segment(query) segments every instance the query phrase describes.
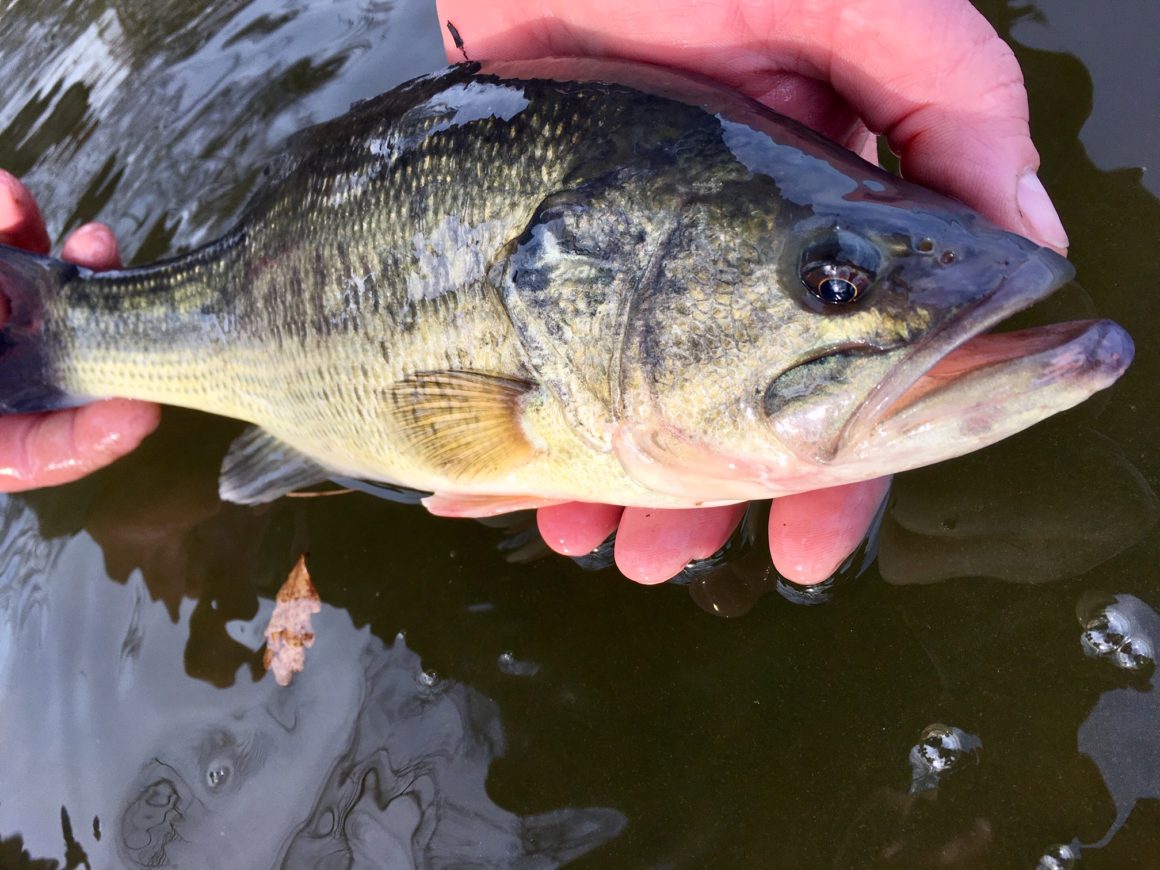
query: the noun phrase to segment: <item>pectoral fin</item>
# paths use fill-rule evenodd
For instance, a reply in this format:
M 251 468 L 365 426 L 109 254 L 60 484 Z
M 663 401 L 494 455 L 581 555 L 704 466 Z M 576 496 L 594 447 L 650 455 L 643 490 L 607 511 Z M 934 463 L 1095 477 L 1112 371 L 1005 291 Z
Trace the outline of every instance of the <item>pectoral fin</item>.
M 219 484 L 219 495 L 222 500 L 242 504 L 258 504 L 272 501 L 294 490 L 314 485 L 329 479 L 330 475 L 322 466 L 275 438 L 259 427 L 254 426 L 245 430 L 231 445 L 223 461 Z
M 415 373 L 392 387 L 389 394 L 390 412 L 400 429 L 407 444 L 420 459 L 448 477 L 477 480 L 495 477 L 527 463 L 538 452 L 521 426 L 524 399 L 537 385 L 522 379 L 470 371 L 445 370 Z

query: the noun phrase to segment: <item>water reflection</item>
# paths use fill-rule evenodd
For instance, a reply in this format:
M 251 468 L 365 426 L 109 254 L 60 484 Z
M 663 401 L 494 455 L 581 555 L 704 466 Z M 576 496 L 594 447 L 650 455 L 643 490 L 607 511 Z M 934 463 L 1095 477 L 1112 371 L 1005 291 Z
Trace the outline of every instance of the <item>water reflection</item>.
M 327 606 L 313 619 L 317 638 L 304 671 L 286 689 L 245 665 L 230 686 L 219 688 L 188 675 L 181 653 L 193 629 L 194 604 L 182 599 L 174 621 L 135 571 L 123 585 L 107 581 L 101 550 L 87 534 L 44 540 L 34 513 L 18 498 L 0 503 L 0 727 L 6 743 L 20 750 L 0 753 L 0 792 L 21 798 L 0 802 L 0 832 L 17 833 L 32 856 L 61 857 L 61 807 L 71 820 L 93 820 L 93 835 L 78 821 L 72 835 L 94 866 L 249 867 L 271 862 L 287 867 L 431 866 L 469 862 L 490 866 L 557 866 L 611 839 L 623 828 L 624 818 L 612 809 L 565 809 L 522 817 L 502 809 L 489 798 L 485 785 L 491 759 L 503 754 L 505 741 L 497 706 L 461 682 L 426 679 L 419 656 L 399 636 L 390 646 L 353 625 L 347 612 Z M 228 622 L 231 640 L 256 655 L 273 605 L 265 598 L 251 619 Z
M 1105 664 L 1124 669 L 1133 684 L 1104 692 L 1078 730 L 1078 749 L 1097 764 L 1116 807 L 1116 819 L 1096 846 L 1104 846 L 1112 840 L 1138 808 L 1147 813 L 1147 805 L 1160 800 L 1160 742 L 1156 740 L 1157 724 L 1160 720 L 1160 698 L 1155 679 L 1155 664 L 1151 652 L 1160 638 L 1160 614 L 1139 598 L 1128 594 L 1100 596 L 1089 593 L 1080 604 L 1084 650 Z
M 39 526 L 25 513 L 0 551 L 0 868 L 39 858 L 111 867 L 165 854 L 187 864 L 274 861 L 343 860 L 366 846 L 391 857 L 418 841 L 443 850 L 472 805 L 493 849 L 543 863 L 564 859 L 614 831 L 618 816 L 550 807 L 612 804 L 632 823 L 588 858 L 588 866 L 1035 866 L 1051 844 L 1083 844 L 1082 867 L 1141 866 L 1160 853 L 1160 762 L 1155 757 L 1155 673 L 1084 655 L 1076 604 L 1092 645 L 1122 651 L 1113 634 L 1158 640 L 1151 611 L 1160 601 L 1155 489 L 1160 473 L 1155 424 L 1158 308 L 1160 204 L 1135 171 L 1099 172 L 1078 138 L 1093 104 L 1088 70 L 1073 56 L 1016 47 L 1031 90 L 1032 124 L 1088 296 L 1072 287 L 1027 317 L 1112 316 L 1141 338 L 1135 366 L 1106 398 L 977 456 L 899 477 L 883 526 L 879 562 L 856 582 L 836 584 L 827 607 L 798 608 L 775 594 L 758 520 L 736 552 L 688 586 L 701 607 L 737 620 L 707 618 L 679 589 L 643 589 L 551 559 L 506 564 L 494 548 L 503 533 L 353 496 L 249 511 L 217 502 L 217 468 L 234 427 L 168 409 L 164 426 L 136 455 L 81 485 L 33 496 Z M 7 4 L 0 16 L 0 164 L 29 178 L 54 232 L 94 216 L 112 222 L 138 260 L 161 256 L 216 234 L 231 220 L 284 135 L 443 62 L 432 6 L 424 1 L 154 3 Z M 326 581 L 314 655 L 286 693 L 260 674 L 259 635 L 274 592 L 297 553 L 310 549 Z M 1135 53 L 1092 37 L 1106 22 L 1149 38 L 1155 0 L 1124 3 L 1115 17 L 1093 6 L 1076 24 L 1084 45 L 1046 39 L 1065 0 L 1049 0 L 1047 25 L 1020 25 L 1021 39 L 1087 51 L 1102 94 L 1148 109 Z M 987 749 L 915 795 L 907 753 L 926 724 L 941 719 L 979 737 Z M 1083 133 L 1135 149 L 1160 141 L 1155 112 L 1105 110 Z M 1024 12 L 1002 0 L 978 0 L 1002 33 Z M 534 557 L 538 541 L 525 533 L 509 554 Z M 1090 588 L 1115 589 L 1095 609 L 1086 609 Z M 502 708 L 511 750 L 505 758 L 494 703 Z M 455 798 L 443 817 L 437 794 Z
M 1152 532 L 1160 518 L 1160 502 L 1146 481 L 1113 441 L 1090 430 L 1072 428 L 1064 434 L 1049 425 L 979 453 L 900 477 L 894 489 L 893 500 L 883 525 L 879 548 L 879 570 L 886 581 L 898 584 L 933 583 L 951 579 L 985 577 L 1019 583 L 1043 583 L 1078 576 L 1120 554 Z
M 1130 15 L 1117 15 L 1100 28 L 1092 28 L 1085 14 L 1089 8 L 1084 0 L 1038 0 L 1039 15 L 1026 15 L 1012 28 L 1011 37 L 1026 45 L 1058 52 L 1065 51 L 1078 55 L 1093 74 L 1094 99 L 1091 113 L 1080 133 L 1084 145 L 1098 165 L 1105 169 L 1128 167 L 1143 169 L 1142 182 L 1155 195 L 1160 196 L 1160 140 L 1152 136 L 1124 136 L 1119 126 L 1123 119 L 1135 115 L 1140 106 L 1160 105 L 1160 55 L 1151 50 L 1150 36 L 1160 24 L 1160 14 L 1154 5 L 1147 8 L 1148 20 L 1142 21 Z M 1126 89 L 1121 83 L 1130 79 L 1136 87 Z
M 795 586 L 779 576 L 768 560 L 766 526 L 768 508 L 751 507 L 740 529 L 720 552 L 689 567 L 676 581 L 687 583 L 692 599 L 707 612 L 730 617 L 747 614 L 761 597 L 774 590 L 793 603 L 807 605 L 827 603 L 875 563 L 884 580 L 897 585 L 927 584 L 974 578 L 990 578 L 1016 583 L 1044 583 L 1078 577 L 1133 547 L 1155 529 L 1160 518 L 1160 500 L 1116 443 L 1092 430 L 1071 428 L 1063 437 L 1052 437 L 1059 429 L 1048 424 L 972 455 L 899 476 L 868 538 L 827 583 L 809 587 Z M 576 562 L 595 571 L 612 566 L 612 541 Z M 548 552 L 528 546 L 526 536 L 535 526 L 520 531 L 523 558 Z
M 209 4 L 109 2 L 58 5 L 7 4 L 0 18 L 0 79 L 6 83 L 5 101 L 0 102 L 0 165 L 24 179 L 38 196 L 53 236 L 97 216 L 112 224 L 128 257 L 147 261 L 172 252 L 175 240 L 185 249 L 214 238 L 243 204 L 262 166 L 294 131 L 345 111 L 354 97 L 370 97 L 444 62 L 433 7 L 413 2 L 397 12 L 395 3 L 378 0 L 345 3 L 341 9 L 297 0 L 258 0 L 254 2 Z

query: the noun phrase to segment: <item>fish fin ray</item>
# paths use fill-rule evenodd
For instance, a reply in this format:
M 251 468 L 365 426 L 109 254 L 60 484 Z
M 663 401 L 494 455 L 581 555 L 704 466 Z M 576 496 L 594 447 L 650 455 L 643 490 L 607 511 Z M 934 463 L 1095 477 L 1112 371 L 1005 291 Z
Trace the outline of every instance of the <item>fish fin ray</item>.
M 463 495 L 451 493 L 436 493 L 422 498 L 422 503 L 432 515 L 447 517 L 483 518 L 523 510 L 535 509 L 564 503 L 564 500 L 520 495 L 497 495 L 475 494 Z
M 60 295 L 62 287 L 84 271 L 73 265 L 6 246 L 0 245 L 0 377 L 0 414 L 48 411 L 83 404 L 86 398 L 69 394 L 56 383 L 54 348 L 45 337 L 46 299 Z
M 383 482 L 375 482 L 354 478 L 333 475 L 329 478 L 339 486 L 355 491 L 364 493 L 388 501 L 410 505 L 419 504 L 429 493 L 422 491 Z
M 419 371 L 394 385 L 388 392 L 389 412 L 397 423 L 408 447 L 442 474 L 478 480 L 496 476 L 527 463 L 538 452 L 521 426 L 522 402 L 538 385 L 525 379 L 465 370 Z
M 296 489 L 317 484 L 329 479 L 332 475 L 319 464 L 257 426 L 251 426 L 233 441 L 223 461 L 219 481 L 219 496 L 224 501 L 248 505 L 270 502 Z

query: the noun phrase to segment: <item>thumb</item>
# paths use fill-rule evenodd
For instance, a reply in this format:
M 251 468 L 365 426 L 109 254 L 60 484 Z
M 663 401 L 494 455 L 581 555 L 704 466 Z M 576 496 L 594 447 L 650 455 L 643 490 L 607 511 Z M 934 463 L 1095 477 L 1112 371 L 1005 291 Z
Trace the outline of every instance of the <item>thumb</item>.
M 1000 225 L 1062 252 L 1069 245 L 1065 230 L 1038 176 L 1039 156 L 1029 134 L 1027 97 L 1020 68 L 1010 48 L 968 2 L 931 2 L 927 0 L 870 0 L 848 6 L 833 37 L 831 73 L 835 88 L 873 128 L 885 134 L 892 149 L 899 155 L 904 176 L 962 200 Z M 839 52 L 840 45 L 866 45 L 866 34 L 879 30 L 888 50 L 873 52 L 873 58 Z M 885 22 L 899 22 L 899 28 L 889 27 Z
M 687 69 L 715 78 L 779 109 L 778 82 L 804 78 L 829 86 L 875 131 L 885 134 L 909 178 L 958 198 L 1002 226 L 1062 252 L 1069 242 L 1058 216 L 1036 175 L 1040 158 L 1029 136 L 1027 100 L 1021 70 L 1009 47 L 968 0 L 740 0 L 730 3 L 681 4 L 676 0 L 626 3 L 621 0 L 498 0 L 485 4 L 463 0 L 438 0 L 441 20 L 454 21 L 474 58 L 500 58 L 591 55 L 620 57 Z M 460 57 L 450 34 L 444 35 L 449 56 Z

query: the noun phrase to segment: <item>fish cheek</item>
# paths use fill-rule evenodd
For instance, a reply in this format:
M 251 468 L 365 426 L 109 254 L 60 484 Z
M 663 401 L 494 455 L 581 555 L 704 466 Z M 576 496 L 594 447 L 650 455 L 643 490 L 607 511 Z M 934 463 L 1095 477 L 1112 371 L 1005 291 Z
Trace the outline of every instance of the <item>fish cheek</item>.
M 827 385 L 844 382 L 851 363 L 850 354 L 829 354 L 791 367 L 769 383 L 764 393 L 762 407 L 767 417 L 775 418 L 785 413 L 792 413 L 794 406 L 818 396 L 818 391 Z
M 490 277 L 503 303 L 527 364 L 542 387 L 558 401 L 570 426 L 591 448 L 606 452 L 609 448 L 619 350 L 634 291 L 649 259 L 653 230 L 635 220 L 632 212 L 616 199 L 617 191 L 604 191 L 604 203 L 580 202 L 578 191 L 548 199 Z
M 861 404 L 878 377 L 889 368 L 886 360 L 869 353 L 845 352 L 828 354 L 790 368 L 777 377 L 767 386 L 762 399 L 762 410 L 778 439 L 800 455 L 823 462 L 832 460 L 838 451 L 844 425 Z

